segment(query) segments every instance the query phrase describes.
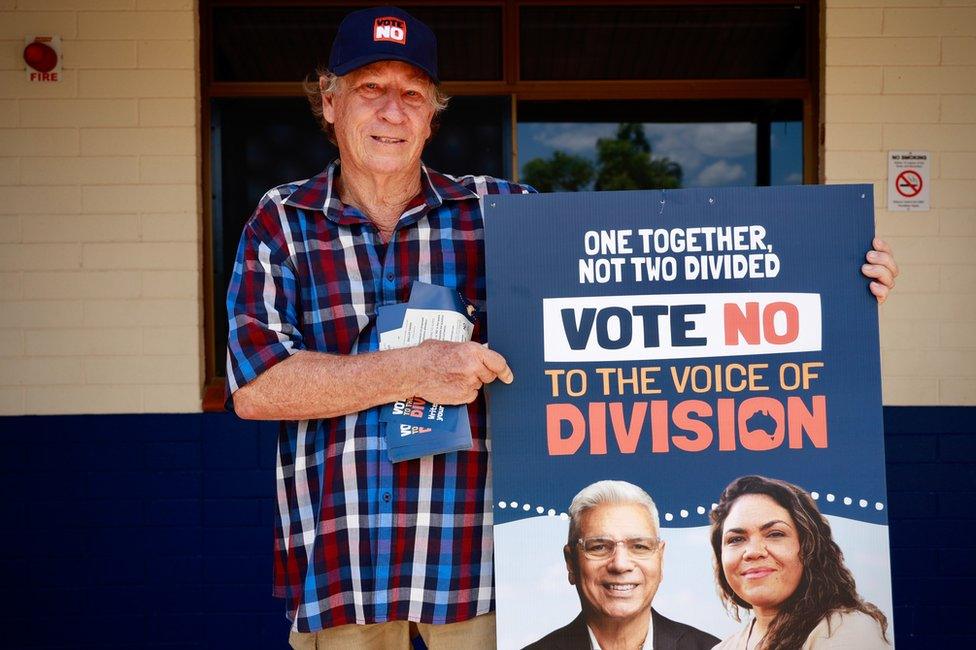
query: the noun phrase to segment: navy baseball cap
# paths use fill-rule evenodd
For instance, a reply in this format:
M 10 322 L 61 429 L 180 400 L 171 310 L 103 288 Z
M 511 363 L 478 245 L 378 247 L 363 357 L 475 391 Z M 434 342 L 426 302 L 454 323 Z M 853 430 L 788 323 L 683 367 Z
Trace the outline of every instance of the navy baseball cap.
M 378 61 L 394 60 L 406 62 L 424 71 L 434 83 L 439 83 L 437 64 L 437 51 L 436 38 L 430 27 L 401 9 L 389 6 L 384 6 L 356 11 L 347 15 L 341 22 L 330 53 L 328 69 L 340 77 L 354 70 Z

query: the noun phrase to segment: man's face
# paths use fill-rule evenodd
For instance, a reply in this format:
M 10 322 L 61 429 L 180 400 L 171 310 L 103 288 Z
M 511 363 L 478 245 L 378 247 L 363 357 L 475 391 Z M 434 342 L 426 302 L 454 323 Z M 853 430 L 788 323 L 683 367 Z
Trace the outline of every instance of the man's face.
M 429 100 L 430 82 L 424 73 L 409 64 L 395 61 L 385 61 L 363 67 L 343 77 L 338 92 L 333 95 L 323 95 L 323 116 L 334 125 L 343 169 L 367 174 L 384 175 L 408 172 L 418 169 L 424 144 L 431 133 L 430 126 L 434 110 Z
M 650 606 L 661 580 L 662 574 L 663 543 L 646 557 L 639 558 L 629 551 L 627 544 L 617 544 L 608 558 L 600 560 L 588 558 L 578 544 L 566 548 L 566 557 L 570 583 L 576 585 L 586 619 L 610 619 L 619 624 L 629 619 L 648 615 Z M 636 504 L 605 504 L 586 510 L 581 517 L 580 537 L 584 539 L 597 538 L 619 541 L 641 538 L 657 538 L 658 533 L 646 508 Z

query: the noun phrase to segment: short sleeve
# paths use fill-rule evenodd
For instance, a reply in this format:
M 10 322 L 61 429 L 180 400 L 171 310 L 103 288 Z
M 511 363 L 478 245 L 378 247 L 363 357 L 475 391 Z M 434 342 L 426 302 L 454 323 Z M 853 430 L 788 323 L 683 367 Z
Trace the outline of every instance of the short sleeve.
M 514 183 L 510 181 L 505 181 L 494 179 L 494 185 L 489 193 L 494 194 L 532 194 L 539 193 L 533 187 L 525 184 Z
M 282 233 L 272 234 L 268 225 L 279 223 L 276 213 L 272 219 L 269 211 L 277 213 L 279 206 L 265 197 L 255 214 L 245 226 L 238 248 L 227 295 L 228 328 L 227 367 L 228 396 L 254 379 L 268 369 L 304 347 L 300 327 L 298 286 L 294 264 L 289 252 L 286 240 Z

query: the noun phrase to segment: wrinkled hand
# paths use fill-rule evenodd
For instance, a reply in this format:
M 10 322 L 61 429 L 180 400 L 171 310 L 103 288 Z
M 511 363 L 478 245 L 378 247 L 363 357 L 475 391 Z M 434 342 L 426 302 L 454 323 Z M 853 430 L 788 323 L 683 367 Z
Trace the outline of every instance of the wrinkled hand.
M 469 403 L 475 400 L 481 387 L 497 379 L 507 384 L 513 382 L 513 374 L 504 357 L 482 345 L 474 342 L 457 343 L 429 340 L 420 344 L 415 350 L 418 356 L 416 368 L 421 369 L 420 386 L 417 395 L 429 401 L 442 404 L 454 404 Z
M 867 263 L 862 266 L 862 274 L 872 280 L 869 286 L 871 291 L 876 297 L 879 304 L 884 303 L 895 284 L 895 279 L 898 275 L 899 271 L 890 246 L 880 238 L 875 237 L 873 241 L 873 249 L 866 254 Z

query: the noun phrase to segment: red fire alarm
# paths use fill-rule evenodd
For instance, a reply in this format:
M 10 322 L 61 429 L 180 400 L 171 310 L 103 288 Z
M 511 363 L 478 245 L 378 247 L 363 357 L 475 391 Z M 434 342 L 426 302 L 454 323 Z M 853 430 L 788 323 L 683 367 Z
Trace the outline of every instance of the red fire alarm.
M 25 47 L 23 53 L 24 60 L 27 65 L 27 80 L 33 82 L 60 82 L 61 70 L 61 40 L 59 36 L 27 36 L 25 40 Z

